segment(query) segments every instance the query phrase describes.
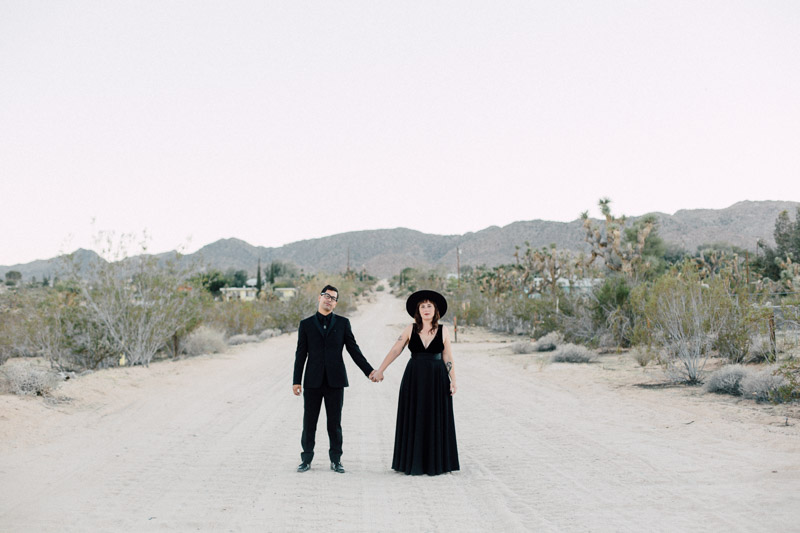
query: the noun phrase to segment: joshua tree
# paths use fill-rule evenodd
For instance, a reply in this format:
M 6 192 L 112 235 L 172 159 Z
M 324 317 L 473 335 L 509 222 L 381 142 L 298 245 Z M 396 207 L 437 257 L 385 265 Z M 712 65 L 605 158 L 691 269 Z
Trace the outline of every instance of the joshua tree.
M 640 269 L 650 267 L 649 263 L 644 257 L 643 253 L 647 239 L 655 227 L 656 221 L 654 217 L 646 217 L 639 222 L 634 242 L 625 242 L 624 233 L 628 222 L 626 216 L 616 217 L 611 213 L 609 198 L 604 198 L 598 201 L 600 209 L 605 218 L 603 225 L 597 225 L 588 217 L 588 212 L 584 211 L 581 215 L 585 232 L 585 241 L 591 245 L 591 256 L 586 265 L 590 265 L 599 257 L 603 259 L 607 269 L 624 274 L 629 277 L 635 277 Z

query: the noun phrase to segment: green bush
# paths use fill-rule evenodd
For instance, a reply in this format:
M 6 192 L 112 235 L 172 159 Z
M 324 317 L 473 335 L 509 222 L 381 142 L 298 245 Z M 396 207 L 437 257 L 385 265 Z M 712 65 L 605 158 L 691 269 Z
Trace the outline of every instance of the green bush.
M 777 375 L 781 377 L 783 381 L 772 393 L 771 400 L 777 403 L 793 401 L 800 399 L 800 360 L 794 359 L 783 362 L 777 370 Z

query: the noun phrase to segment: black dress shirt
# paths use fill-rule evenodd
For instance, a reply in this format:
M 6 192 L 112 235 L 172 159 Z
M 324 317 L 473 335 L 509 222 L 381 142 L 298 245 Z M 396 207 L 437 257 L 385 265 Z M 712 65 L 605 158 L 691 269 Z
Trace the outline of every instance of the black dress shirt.
M 319 312 L 316 312 L 316 317 L 325 332 L 326 336 L 330 325 L 331 319 L 332 314 L 324 315 Z

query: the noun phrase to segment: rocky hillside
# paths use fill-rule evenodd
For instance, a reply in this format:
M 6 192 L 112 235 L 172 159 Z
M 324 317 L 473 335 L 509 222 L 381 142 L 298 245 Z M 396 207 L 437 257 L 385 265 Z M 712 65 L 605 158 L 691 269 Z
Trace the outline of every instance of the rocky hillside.
M 460 235 L 433 235 L 403 228 L 350 232 L 317 239 L 301 241 L 276 248 L 257 247 L 236 238 L 220 240 L 205 246 L 187 259 L 197 259 L 211 268 L 225 269 L 244 269 L 254 276 L 259 257 L 263 264 L 275 260 L 291 262 L 308 272 L 325 271 L 343 271 L 349 262 L 351 268 L 358 270 L 362 268 L 375 275 L 390 276 L 407 266 L 416 267 L 441 266 L 453 271 L 456 267 L 456 249 L 460 248 L 462 265 L 495 265 L 513 261 L 515 246 L 523 246 L 526 241 L 536 248 L 554 243 L 562 249 L 586 250 L 580 219 L 568 223 L 537 220 L 515 222 L 503 227 L 493 226 L 477 232 Z M 774 222 L 779 212 L 788 209 L 793 219 L 800 202 L 778 201 L 743 201 L 721 210 L 702 209 L 677 211 L 674 215 L 653 212 L 659 222 L 659 232 L 665 241 L 677 244 L 690 251 L 709 243 L 728 243 L 753 251 L 759 238 L 773 245 Z M 54 260 L 0 268 L 0 277 L 8 270 L 17 270 L 23 273 L 24 279 L 54 275 Z

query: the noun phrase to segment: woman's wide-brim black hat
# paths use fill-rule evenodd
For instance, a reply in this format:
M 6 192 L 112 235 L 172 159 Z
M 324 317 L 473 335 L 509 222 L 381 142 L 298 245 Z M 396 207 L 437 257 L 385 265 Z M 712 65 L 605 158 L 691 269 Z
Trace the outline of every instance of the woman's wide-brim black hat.
M 407 300 L 406 307 L 408 314 L 412 317 L 414 317 L 420 302 L 427 300 L 434 303 L 439 313 L 440 317 L 444 316 L 447 310 L 447 302 L 444 296 L 435 291 L 429 290 L 420 290 L 410 295 Z

